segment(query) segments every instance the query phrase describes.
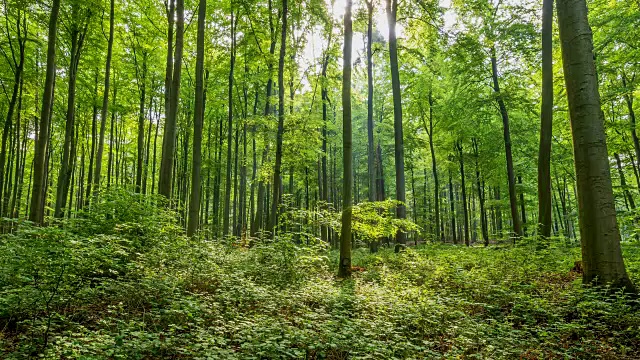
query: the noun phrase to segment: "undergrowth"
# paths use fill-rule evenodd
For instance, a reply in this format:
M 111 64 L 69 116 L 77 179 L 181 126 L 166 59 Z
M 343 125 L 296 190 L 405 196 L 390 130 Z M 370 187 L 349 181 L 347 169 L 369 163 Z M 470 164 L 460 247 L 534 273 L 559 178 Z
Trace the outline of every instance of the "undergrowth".
M 0 238 L 0 359 L 39 357 L 47 359 L 406 359 L 444 358 L 485 359 L 599 358 L 608 359 L 640 358 L 640 308 L 638 301 L 618 292 L 582 287 L 579 273 L 570 271 L 580 256 L 579 248 L 559 243 L 541 251 L 524 244 L 513 247 L 474 247 L 427 245 L 397 254 L 386 248 L 373 255 L 364 249 L 355 250 L 353 280 L 336 280 L 337 254 L 316 240 L 303 245 L 286 235 L 273 241 L 257 241 L 251 249 L 237 243 L 185 238 L 171 213 L 151 200 L 124 193 L 109 194 L 101 204 L 76 219 L 41 229 L 22 222 Z M 640 283 L 640 250 L 636 242 L 623 245 L 627 267 L 635 283 Z

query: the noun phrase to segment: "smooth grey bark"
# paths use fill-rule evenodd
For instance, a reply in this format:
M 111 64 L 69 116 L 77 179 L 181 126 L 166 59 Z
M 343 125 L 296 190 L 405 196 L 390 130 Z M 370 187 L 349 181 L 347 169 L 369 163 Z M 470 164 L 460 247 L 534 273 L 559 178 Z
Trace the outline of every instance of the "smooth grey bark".
M 557 11 L 566 87 L 573 140 L 579 210 L 579 220 L 582 250 L 583 271 L 583 280 L 585 284 L 595 282 L 625 288 L 629 291 L 635 291 L 626 271 L 620 246 L 620 234 L 617 222 L 604 125 L 604 115 L 602 111 L 593 55 L 593 40 L 589 24 L 586 0 L 557 0 Z

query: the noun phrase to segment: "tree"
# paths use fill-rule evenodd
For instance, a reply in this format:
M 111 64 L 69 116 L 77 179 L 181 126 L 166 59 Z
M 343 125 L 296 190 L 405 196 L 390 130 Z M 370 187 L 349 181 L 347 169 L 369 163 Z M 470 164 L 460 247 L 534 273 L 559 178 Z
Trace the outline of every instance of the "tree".
M 367 87 L 368 91 L 367 104 L 367 133 L 368 137 L 367 158 L 368 169 L 369 189 L 369 201 L 372 202 L 376 200 L 375 161 L 374 138 L 374 124 L 373 120 L 374 102 L 374 98 L 373 63 L 373 55 L 372 50 L 373 38 L 373 17 L 374 5 L 373 0 L 366 1 L 367 9 Z
M 620 234 L 617 223 L 607 148 L 604 129 L 604 116 L 602 111 L 593 55 L 593 39 L 587 16 L 587 5 L 585 0 L 557 0 L 557 11 L 566 88 L 573 139 L 574 156 L 578 197 L 583 267 L 584 265 L 583 282 L 586 284 L 594 282 L 635 290 L 626 272 L 620 246 Z
M 168 115 L 165 120 L 160 176 L 158 188 L 158 193 L 170 200 L 171 196 L 175 152 L 177 117 L 180 93 L 180 86 L 184 40 L 184 0 L 176 0 L 176 14 L 177 12 L 175 52 L 171 80 Z
M 234 11 L 232 7 L 231 16 L 231 48 L 229 74 L 228 87 L 228 114 L 227 137 L 226 177 L 223 216 L 223 236 L 227 235 L 229 231 L 230 215 L 231 190 L 232 180 L 232 144 L 233 122 L 233 108 L 234 76 L 236 56 L 236 22 L 234 22 Z
M 393 97 L 394 113 L 394 141 L 396 177 L 396 198 L 400 203 L 397 208 L 396 213 L 398 219 L 406 219 L 406 205 L 404 163 L 404 141 L 403 130 L 401 90 L 398 62 L 398 48 L 396 34 L 396 23 L 398 4 L 398 0 L 387 0 L 387 14 L 389 26 L 389 50 Z M 396 246 L 396 253 L 406 242 L 406 235 L 403 231 L 399 231 L 396 236 L 396 242 L 401 246 Z
M 273 193 L 271 210 L 267 229 L 273 237 L 278 217 L 278 209 L 281 199 L 281 190 L 282 180 L 281 176 L 283 135 L 284 131 L 285 107 L 284 103 L 285 99 L 284 86 L 284 69 L 286 53 L 287 26 L 288 4 L 288 0 L 282 0 L 282 8 L 281 15 L 282 21 L 280 52 L 279 57 L 278 80 L 278 95 L 279 99 L 278 116 L 278 123 L 276 139 L 276 149 L 273 182 Z
M 195 109 L 194 113 L 193 156 L 192 180 L 187 231 L 187 236 L 193 236 L 197 230 L 199 225 L 199 217 L 201 197 L 201 180 L 202 136 L 204 116 L 204 53 L 205 49 L 204 40 L 205 34 L 206 0 L 199 0 L 198 11 L 198 24 L 196 66 Z
M 343 278 L 351 276 L 351 255 L 352 221 L 352 161 L 352 120 L 351 97 L 351 59 L 353 30 L 352 27 L 352 0 L 346 0 L 346 4 L 344 18 L 344 44 L 343 67 L 342 101 L 343 107 L 343 165 L 342 212 L 340 246 L 340 256 L 338 272 L 338 276 Z
M 63 155 L 58 177 L 55 207 L 55 217 L 59 218 L 63 217 L 69 190 L 71 174 L 73 170 L 73 158 L 75 154 L 72 150 L 74 136 L 76 115 L 76 88 L 78 72 L 78 68 L 84 43 L 92 13 L 92 9 L 81 9 L 79 2 L 72 2 L 71 7 L 71 15 L 72 19 L 68 30 L 71 42 L 68 75 L 68 94 L 65 132 L 63 150 Z
M 104 142 L 109 104 L 110 78 L 113 49 L 114 35 L 114 4 L 115 0 L 111 0 L 110 3 L 109 28 L 109 33 L 107 53 L 107 57 L 105 67 L 104 90 L 101 113 L 101 120 L 99 137 L 95 163 L 95 168 L 93 176 L 93 183 L 95 194 L 97 194 L 99 190 L 101 178 L 102 162 L 104 147 Z
M 543 79 L 542 88 L 541 124 L 538 165 L 538 235 L 547 239 L 551 234 L 552 211 L 551 204 L 551 156 L 552 134 L 553 108 L 553 56 L 552 52 L 553 48 L 552 44 L 553 30 L 553 0 L 544 0 L 542 12 L 542 75 Z
M 58 18 L 60 6 L 60 0 L 52 0 L 48 34 L 47 53 L 46 77 L 44 85 L 44 92 L 39 122 L 38 133 L 35 147 L 33 163 L 33 186 L 29 216 L 29 220 L 39 224 L 43 224 L 44 220 L 46 169 L 45 168 L 51 116 L 54 91 L 54 82 L 56 66 L 56 46 Z

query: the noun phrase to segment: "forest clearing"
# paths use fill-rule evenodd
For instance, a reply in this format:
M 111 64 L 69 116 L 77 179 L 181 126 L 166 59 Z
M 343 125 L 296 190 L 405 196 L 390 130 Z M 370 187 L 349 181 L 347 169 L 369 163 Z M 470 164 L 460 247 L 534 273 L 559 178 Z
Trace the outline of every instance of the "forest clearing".
M 0 359 L 640 359 L 640 147 L 636 118 L 640 80 L 640 2 L 627 0 L 80 0 L 0 1 Z

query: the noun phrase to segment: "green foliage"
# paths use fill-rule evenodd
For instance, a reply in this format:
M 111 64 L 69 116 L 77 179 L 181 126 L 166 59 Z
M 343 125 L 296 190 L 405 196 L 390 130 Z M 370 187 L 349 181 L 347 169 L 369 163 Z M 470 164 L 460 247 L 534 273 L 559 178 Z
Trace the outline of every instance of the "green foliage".
M 81 226 L 86 220 L 72 220 L 59 227 L 37 228 L 23 222 L 14 233 L 1 236 L 0 270 L 0 357 L 10 359 L 40 355 L 48 359 L 68 358 L 119 359 L 167 358 L 284 359 L 323 358 L 331 359 L 480 358 L 605 358 L 636 357 L 640 343 L 638 302 L 622 294 L 580 287 L 579 274 L 570 271 L 579 256 L 578 248 L 552 245 L 540 252 L 529 246 L 513 247 L 468 248 L 439 245 L 407 250 L 399 255 L 387 249 L 373 255 L 359 249 L 354 252 L 355 279 L 343 282 L 334 278 L 338 253 L 326 250 L 326 245 L 295 231 L 284 232 L 273 240 L 256 240 L 250 248 L 238 241 L 222 242 L 186 237 L 172 230 L 175 225 L 157 206 L 124 192 L 102 194 L 103 201 L 85 214 L 96 227 Z M 636 282 L 640 280 L 640 254 L 634 246 L 624 247 L 629 272 Z M 132 231 L 128 223 L 152 213 L 161 214 Z M 361 207 L 366 219 L 380 212 L 382 204 Z M 294 222 L 283 224 L 293 229 Z

